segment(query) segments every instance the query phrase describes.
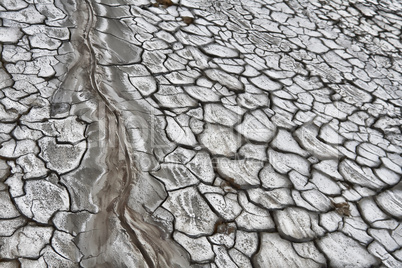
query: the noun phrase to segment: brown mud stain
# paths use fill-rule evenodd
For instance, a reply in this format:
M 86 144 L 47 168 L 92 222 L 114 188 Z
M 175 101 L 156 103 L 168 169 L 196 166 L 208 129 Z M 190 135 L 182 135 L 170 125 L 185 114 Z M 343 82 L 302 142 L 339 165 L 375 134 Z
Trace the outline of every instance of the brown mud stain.
M 338 203 L 332 202 L 333 206 L 334 206 L 337 213 L 342 216 L 351 216 L 350 205 L 346 202 Z

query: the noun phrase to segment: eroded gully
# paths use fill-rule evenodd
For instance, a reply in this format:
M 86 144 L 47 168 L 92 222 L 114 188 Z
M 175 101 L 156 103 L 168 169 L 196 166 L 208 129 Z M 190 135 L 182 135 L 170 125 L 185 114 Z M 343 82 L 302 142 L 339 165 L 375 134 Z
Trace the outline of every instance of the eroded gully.
M 105 94 L 100 80 L 102 76 L 97 64 L 96 49 L 93 45 L 93 38 L 97 37 L 91 34 L 96 22 L 96 17 L 90 1 L 78 1 L 75 13 L 71 16 L 75 19 L 77 27 L 72 37 L 72 43 L 75 50 L 76 59 L 65 79 L 67 82 L 70 76 L 82 83 L 79 87 L 84 87 L 84 91 L 88 90 L 95 95 L 98 102 L 98 108 L 103 107 L 104 114 L 99 115 L 99 126 L 106 126 L 99 130 L 104 138 L 103 142 L 97 141 L 100 146 L 104 146 L 101 150 L 104 154 L 104 159 L 107 167 L 101 179 L 97 181 L 97 186 L 92 191 L 92 196 L 96 196 L 99 212 L 86 224 L 86 232 L 77 237 L 76 244 L 84 255 L 81 262 L 82 266 L 97 267 L 104 267 L 111 265 L 146 267 L 182 267 L 189 266 L 185 252 L 171 241 L 162 239 L 161 230 L 152 224 L 143 220 L 142 209 L 138 211 L 128 205 L 129 197 L 133 187 L 138 187 L 138 181 L 141 177 L 134 161 L 132 147 L 118 107 L 111 102 L 112 97 Z M 66 93 L 58 92 L 54 98 L 54 102 L 59 104 L 55 107 L 62 111 L 70 99 Z

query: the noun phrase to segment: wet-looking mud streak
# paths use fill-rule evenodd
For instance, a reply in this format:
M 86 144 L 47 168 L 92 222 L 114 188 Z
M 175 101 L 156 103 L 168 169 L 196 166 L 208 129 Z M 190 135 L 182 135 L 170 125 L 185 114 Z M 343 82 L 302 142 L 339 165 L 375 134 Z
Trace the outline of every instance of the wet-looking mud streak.
M 272 267 L 402 267 L 402 189 L 400 181 L 402 172 L 402 59 L 401 55 L 402 3 L 390 0 L 353 1 L 251 0 L 208 1 L 204 0 L 68 0 L 2 0 L 0 7 L 0 267 L 193 267 L 197 268 Z

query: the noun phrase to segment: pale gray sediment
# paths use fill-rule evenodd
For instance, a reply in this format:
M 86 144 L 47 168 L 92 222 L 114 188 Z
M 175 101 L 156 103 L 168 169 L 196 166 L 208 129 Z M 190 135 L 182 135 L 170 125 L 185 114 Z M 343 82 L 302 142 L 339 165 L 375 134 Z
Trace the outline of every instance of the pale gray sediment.
M 98 37 L 93 32 L 96 22 L 92 4 L 88 1 L 82 1 L 77 3 L 76 11 L 72 12 L 77 27 L 72 38 L 72 43 L 78 53 L 76 57 L 77 61 L 67 74 L 67 78 L 72 77 L 73 84 L 63 84 L 64 87 L 75 88 L 79 85 L 84 88 L 83 93 L 92 94 L 98 102 L 98 106 L 104 106 L 103 113 L 98 112 L 97 125 L 98 129 L 89 135 L 89 148 L 98 153 L 98 157 L 87 157 L 82 165 L 83 173 L 88 166 L 99 170 L 100 176 L 90 185 L 92 201 L 98 209 L 86 224 L 85 231 L 76 237 L 76 244 L 83 255 L 81 262 L 84 267 L 183 267 L 190 265 L 185 259 L 185 252 L 168 239 L 152 222 L 151 218 L 147 214 L 146 206 L 153 202 L 159 202 L 160 197 L 151 190 L 141 186 L 141 180 L 149 180 L 149 175 L 147 176 L 137 168 L 134 162 L 133 146 L 128 134 L 124 119 L 121 115 L 123 109 L 113 102 L 113 97 L 104 92 L 102 83 L 96 76 L 102 76 L 102 69 L 98 68 L 97 53 L 92 44 Z M 129 204 L 132 188 L 140 188 L 142 193 L 148 199 L 138 200 L 134 207 L 130 208 Z M 135 113 L 136 118 L 142 123 L 151 121 L 139 116 L 146 115 L 145 110 L 131 101 L 130 107 Z M 55 95 L 53 104 L 58 102 L 57 93 L 66 92 L 62 86 Z M 110 85 L 119 90 L 124 91 L 119 83 Z M 71 98 L 61 102 L 72 103 Z M 146 130 L 152 127 L 142 125 Z
M 400 184 L 402 160 L 401 124 L 402 72 L 401 46 L 402 6 L 398 1 L 218 1 L 168 0 L 112 1 L 100 0 L 44 1 L 4 0 L 0 5 L 0 267 L 198 267 L 398 267 L 402 265 L 402 197 Z

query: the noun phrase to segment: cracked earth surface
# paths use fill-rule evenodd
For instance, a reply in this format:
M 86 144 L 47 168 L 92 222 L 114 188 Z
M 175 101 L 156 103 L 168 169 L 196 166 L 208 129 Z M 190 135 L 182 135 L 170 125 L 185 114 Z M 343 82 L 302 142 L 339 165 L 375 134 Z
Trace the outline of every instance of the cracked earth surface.
M 402 103 L 402 3 L 397 0 L 311 0 L 227 0 L 223 1 L 191 0 L 68 0 L 1 0 L 0 9 L 0 267 L 196 267 L 200 268 L 263 267 L 402 267 L 402 186 L 400 182 L 402 171 L 401 107 Z

